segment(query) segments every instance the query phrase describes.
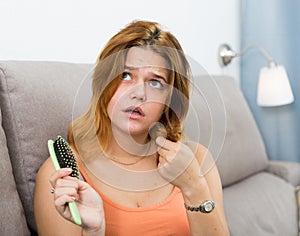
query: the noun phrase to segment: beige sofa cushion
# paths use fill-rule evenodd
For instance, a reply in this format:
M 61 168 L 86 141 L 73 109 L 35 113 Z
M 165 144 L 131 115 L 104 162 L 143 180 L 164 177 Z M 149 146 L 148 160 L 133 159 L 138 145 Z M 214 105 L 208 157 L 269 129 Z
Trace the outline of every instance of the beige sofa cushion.
M 292 185 L 287 184 L 283 179 L 266 172 L 262 172 L 248 178 L 243 181 L 228 187 L 224 189 L 224 204 L 227 221 L 231 232 L 231 236 L 252 235 L 264 235 L 281 236 L 285 235 L 294 236 L 298 235 L 298 230 L 297 213 L 295 189 Z
M 12 169 L 6 144 L 6 140 L 4 132 L 1 125 L 0 128 L 0 185 L 1 189 L 0 202 L 0 207 L 1 211 L 0 216 L 0 235 L 30 235 L 26 222 L 23 208 L 17 191 Z M 0 125 L 2 122 L 1 109 L 0 111 Z

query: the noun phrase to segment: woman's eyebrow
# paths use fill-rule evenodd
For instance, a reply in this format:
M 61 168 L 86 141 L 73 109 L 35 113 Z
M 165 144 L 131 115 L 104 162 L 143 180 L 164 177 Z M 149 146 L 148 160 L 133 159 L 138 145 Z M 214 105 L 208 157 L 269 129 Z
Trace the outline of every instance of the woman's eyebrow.
M 137 67 L 130 66 L 124 65 L 124 69 L 133 70 L 137 68 Z
M 166 78 L 165 77 L 160 75 L 156 73 L 150 72 L 152 76 L 163 80 L 165 83 L 168 83 Z M 127 70 L 132 70 L 137 69 L 140 67 L 136 67 L 124 65 L 124 69 Z
M 155 73 L 151 72 L 152 75 L 157 78 L 161 79 L 166 83 L 168 83 L 166 78 L 162 76 Z

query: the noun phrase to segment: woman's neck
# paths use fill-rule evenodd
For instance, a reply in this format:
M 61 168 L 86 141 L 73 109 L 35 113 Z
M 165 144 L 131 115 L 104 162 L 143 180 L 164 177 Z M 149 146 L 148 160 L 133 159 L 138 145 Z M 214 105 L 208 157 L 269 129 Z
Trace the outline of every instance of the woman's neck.
M 111 160 L 119 164 L 126 166 L 130 165 L 134 165 L 141 162 L 145 159 L 149 159 L 152 157 L 156 162 L 157 154 L 157 148 L 154 142 L 147 137 L 147 141 L 145 137 L 143 143 L 136 141 L 137 139 L 130 136 L 121 136 L 123 137 L 118 136 L 118 138 L 112 137 L 108 148 L 106 151 L 106 153 Z M 139 139 L 140 142 L 143 139 Z

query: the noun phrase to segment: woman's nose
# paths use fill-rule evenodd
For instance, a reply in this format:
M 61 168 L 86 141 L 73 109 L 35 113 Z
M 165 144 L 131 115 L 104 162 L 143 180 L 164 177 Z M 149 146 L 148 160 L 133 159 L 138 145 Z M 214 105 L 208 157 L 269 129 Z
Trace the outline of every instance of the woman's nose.
M 146 99 L 146 84 L 144 82 L 140 82 L 142 83 L 139 83 L 132 88 L 131 89 L 130 98 L 133 99 L 139 100 L 141 101 L 145 101 Z

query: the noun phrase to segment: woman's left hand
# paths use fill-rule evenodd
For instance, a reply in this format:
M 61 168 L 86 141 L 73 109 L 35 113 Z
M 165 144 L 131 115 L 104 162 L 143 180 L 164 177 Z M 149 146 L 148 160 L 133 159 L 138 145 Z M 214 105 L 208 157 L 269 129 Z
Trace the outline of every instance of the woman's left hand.
M 173 142 L 162 137 L 158 137 L 156 140 L 157 145 L 160 147 L 158 151 L 159 156 L 159 160 L 158 171 L 163 178 L 174 185 L 178 187 L 183 191 L 191 188 L 198 182 L 200 174 L 200 166 L 192 150 L 186 145 L 181 142 Z

